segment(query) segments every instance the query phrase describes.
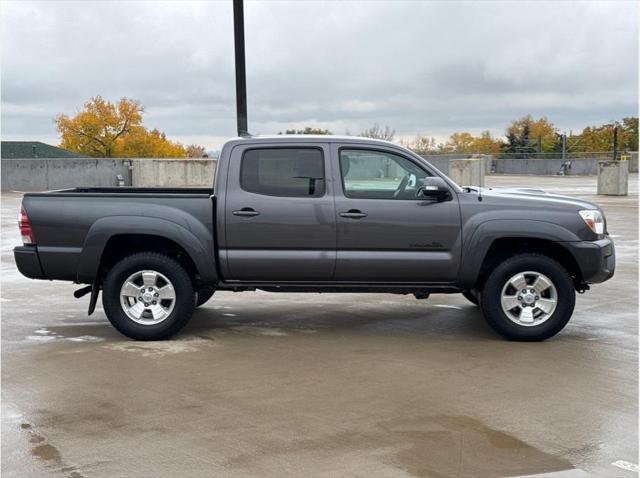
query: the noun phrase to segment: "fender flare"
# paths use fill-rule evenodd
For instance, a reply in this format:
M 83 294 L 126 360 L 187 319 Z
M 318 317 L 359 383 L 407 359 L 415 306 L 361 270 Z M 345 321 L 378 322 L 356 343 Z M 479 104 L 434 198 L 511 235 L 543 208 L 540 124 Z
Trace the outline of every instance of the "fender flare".
M 493 219 L 480 223 L 471 233 L 470 238 L 464 245 L 460 268 L 460 285 L 464 288 L 469 289 L 474 287 L 479 276 L 481 267 L 492 244 L 498 239 L 513 238 L 548 240 L 557 243 L 562 247 L 562 242 L 576 242 L 581 240 L 578 236 L 569 230 L 554 223 L 535 220 L 501 219 Z M 571 254 L 568 248 L 566 253 Z
M 198 273 L 204 282 L 217 282 L 217 272 L 213 250 L 213 240 L 207 231 L 208 247 L 190 230 L 174 222 L 156 217 L 127 215 L 128 216 L 110 216 L 99 219 L 93 223 L 86 236 L 78 264 L 77 281 L 81 283 L 93 283 L 97 275 L 102 256 L 107 243 L 113 236 L 142 234 L 157 236 L 173 241 L 185 250 L 195 265 Z

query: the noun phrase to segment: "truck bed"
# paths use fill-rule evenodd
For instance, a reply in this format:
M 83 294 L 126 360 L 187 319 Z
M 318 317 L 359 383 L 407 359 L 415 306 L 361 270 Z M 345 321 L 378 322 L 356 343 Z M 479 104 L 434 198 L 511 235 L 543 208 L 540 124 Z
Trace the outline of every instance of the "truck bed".
M 35 269 L 41 268 L 41 278 L 74 281 L 84 283 L 91 282 L 87 275 L 94 275 L 97 263 L 101 260 L 102 250 L 106 245 L 103 237 L 111 237 L 115 231 L 122 241 L 132 230 L 148 224 L 147 234 L 171 240 L 179 244 L 183 241 L 196 244 L 197 256 L 204 262 L 213 264 L 214 247 L 212 237 L 215 201 L 212 188 L 200 188 L 80 187 L 70 189 L 24 194 L 23 206 L 30 220 L 37 244 L 31 252 L 37 250 L 39 264 Z
M 154 196 L 158 197 L 175 196 L 187 197 L 200 196 L 211 196 L 214 192 L 213 188 L 175 188 L 153 187 L 79 187 L 75 188 L 58 190 L 43 192 L 36 192 L 26 193 L 25 196 L 54 196 L 58 197 L 103 196 L 107 197 L 112 196 L 124 197 L 133 195 Z

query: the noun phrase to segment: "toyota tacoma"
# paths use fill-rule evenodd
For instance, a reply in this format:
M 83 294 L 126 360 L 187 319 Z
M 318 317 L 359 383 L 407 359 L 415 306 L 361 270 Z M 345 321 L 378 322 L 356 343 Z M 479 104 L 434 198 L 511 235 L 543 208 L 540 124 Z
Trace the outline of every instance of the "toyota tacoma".
M 433 293 L 461 293 L 480 308 L 491 327 L 508 339 L 535 341 L 547 339 L 562 330 L 573 313 L 576 294 L 612 277 L 615 266 L 614 248 L 601 207 L 589 202 L 530 189 L 461 188 L 416 153 L 388 142 L 360 137 L 303 136 L 241 137 L 228 141 L 221 150 L 213 188 L 81 188 L 25 194 L 18 222 L 24 244 L 13 251 L 19 272 L 32 279 L 69 281 L 87 285 L 75 293 L 77 297 L 90 293 L 89 314 L 94 310 L 100 291 L 105 314 L 116 329 L 132 339 L 155 340 L 171 337 L 188 322 L 194 310 L 217 291 L 322 292 L 410 293 L 421 299 Z

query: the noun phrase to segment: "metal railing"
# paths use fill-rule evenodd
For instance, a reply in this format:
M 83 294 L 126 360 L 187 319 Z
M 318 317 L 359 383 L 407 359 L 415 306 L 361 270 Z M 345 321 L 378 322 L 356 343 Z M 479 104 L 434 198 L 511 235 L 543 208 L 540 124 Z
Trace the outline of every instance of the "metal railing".
M 562 152 L 539 152 L 502 153 L 467 152 L 435 153 L 419 154 L 426 158 L 439 158 L 460 159 L 484 156 L 490 156 L 494 159 L 586 159 L 613 159 L 613 151 L 603 152 L 567 152 L 564 156 Z M 617 151 L 618 158 L 624 155 L 629 155 L 629 152 Z

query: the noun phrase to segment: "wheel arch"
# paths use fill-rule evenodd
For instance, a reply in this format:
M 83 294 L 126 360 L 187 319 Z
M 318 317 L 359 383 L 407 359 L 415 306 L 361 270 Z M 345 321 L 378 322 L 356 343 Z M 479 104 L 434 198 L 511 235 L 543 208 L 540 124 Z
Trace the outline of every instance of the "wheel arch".
M 89 283 L 100 282 L 108 269 L 125 256 L 144 251 L 162 253 L 176 259 L 188 271 L 195 283 L 207 284 L 215 282 L 217 278 L 212 239 L 205 244 L 189 230 L 180 225 L 164 219 L 134 216 L 111 216 L 97 221 L 93 224 L 86 237 L 78 267 L 78 282 Z
M 492 243 L 483 260 L 476 281 L 477 283 L 482 284 L 495 265 L 500 262 L 506 257 L 511 257 L 518 254 L 530 253 L 534 253 L 546 256 L 554 260 L 564 267 L 571 277 L 577 289 L 582 282 L 582 274 L 579 265 L 571 253 L 560 243 L 546 239 L 530 238 L 523 240 L 519 238 L 504 237 L 497 239 Z
M 583 283 L 581 270 L 577 261 L 569 249 L 562 242 L 572 242 L 581 240 L 570 231 L 556 224 L 540 221 L 498 220 L 484 222 L 476 228 L 464 250 L 461 266 L 460 282 L 462 287 L 469 288 L 481 287 L 482 283 L 486 278 L 487 273 L 504 258 L 523 253 L 537 253 L 551 258 L 560 263 L 570 274 L 577 289 L 581 287 Z

